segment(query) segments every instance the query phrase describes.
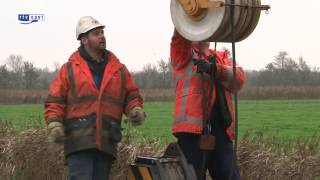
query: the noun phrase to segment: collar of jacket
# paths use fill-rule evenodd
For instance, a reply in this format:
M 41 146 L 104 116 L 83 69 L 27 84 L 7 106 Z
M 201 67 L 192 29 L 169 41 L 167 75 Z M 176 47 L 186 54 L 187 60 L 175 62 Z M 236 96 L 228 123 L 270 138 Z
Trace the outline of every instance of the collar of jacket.
M 99 64 L 103 62 L 103 61 L 107 61 L 108 59 L 107 60 L 108 56 L 108 51 L 105 49 L 103 53 L 103 58 L 101 62 L 98 62 L 94 60 L 93 59 L 90 55 L 85 49 L 84 46 L 80 46 L 78 49 L 79 52 L 81 57 L 82 57 L 86 60 L 89 61 L 94 64 Z
M 123 65 L 119 60 L 110 50 L 105 50 L 107 51 L 106 55 L 106 59 L 108 59 L 108 66 L 105 68 L 110 68 L 115 70 L 119 70 Z M 79 51 L 75 51 L 69 58 L 69 62 L 73 63 L 77 65 L 86 65 L 86 60 L 85 58 L 81 56 Z M 109 67 L 110 66 L 112 67 Z
M 104 72 L 104 75 L 100 89 L 100 92 L 103 92 L 104 88 L 107 86 L 110 81 L 112 77 L 116 72 L 120 71 L 123 66 L 124 66 L 112 52 L 108 50 L 108 55 L 107 60 L 108 58 L 108 64 Z M 89 68 L 86 63 L 84 58 L 82 58 L 79 52 L 80 51 L 77 51 L 73 53 L 69 59 L 69 62 L 78 66 L 80 66 L 81 71 L 90 79 L 92 79 L 92 76 Z M 93 83 L 94 83 L 93 79 L 92 82 Z

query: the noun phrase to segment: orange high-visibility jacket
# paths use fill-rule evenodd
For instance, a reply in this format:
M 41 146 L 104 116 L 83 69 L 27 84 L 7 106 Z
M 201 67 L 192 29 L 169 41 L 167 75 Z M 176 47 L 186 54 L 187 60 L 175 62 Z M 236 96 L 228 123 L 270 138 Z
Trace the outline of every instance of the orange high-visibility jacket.
M 202 80 L 201 74 L 197 73 L 197 68 L 192 59 L 199 57 L 198 50 L 192 46 L 192 42 L 185 39 L 175 30 L 171 43 L 171 64 L 176 84 L 175 106 L 174 111 L 174 123 L 172 129 L 173 134 L 181 132 L 185 132 L 197 134 L 201 134 L 203 130 L 203 121 L 204 117 L 203 112 L 203 106 L 202 102 L 203 98 L 202 91 L 202 84 L 205 83 L 205 90 L 206 94 L 205 97 L 209 97 L 210 78 L 208 74 L 204 74 L 204 83 Z M 235 89 L 233 89 L 233 70 L 231 61 L 228 58 L 228 52 L 216 52 L 212 50 L 208 50 L 211 55 L 216 55 L 217 59 L 215 78 L 216 81 L 222 85 L 227 103 L 228 111 L 232 120 L 230 126 L 226 128 L 226 132 L 229 138 L 232 140 L 234 139 L 234 113 L 232 99 L 232 92 L 238 91 L 243 86 L 245 79 L 245 75 L 243 69 L 237 66 L 236 85 Z M 211 111 L 212 108 L 216 100 L 216 88 L 213 87 L 212 97 L 205 108 L 205 111 Z
M 122 64 L 112 52 L 108 51 L 108 63 L 105 69 L 100 89 L 97 89 L 93 78 L 89 68 L 86 62 L 80 55 L 77 50 L 71 56 L 68 62 L 64 64 L 50 86 L 48 98 L 45 103 L 45 118 L 46 122 L 57 121 L 63 122 L 65 130 L 66 138 L 64 143 L 65 147 L 65 155 L 78 151 L 86 149 L 96 148 L 112 155 L 116 158 L 116 147 L 121 138 L 121 119 L 123 113 L 127 114 L 135 106 L 143 107 L 143 101 L 135 84 L 130 74 L 124 64 Z

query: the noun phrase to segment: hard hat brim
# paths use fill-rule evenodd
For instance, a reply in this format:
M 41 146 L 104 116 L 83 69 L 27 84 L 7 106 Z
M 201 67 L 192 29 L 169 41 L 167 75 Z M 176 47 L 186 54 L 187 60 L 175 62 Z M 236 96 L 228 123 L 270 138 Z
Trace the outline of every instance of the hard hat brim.
M 78 35 L 77 40 L 80 40 L 81 35 L 85 34 L 92 30 L 96 28 L 98 28 L 102 27 L 103 30 L 105 27 L 104 25 L 100 24 L 97 25 L 93 26 L 87 29 L 87 30 L 82 33 Z

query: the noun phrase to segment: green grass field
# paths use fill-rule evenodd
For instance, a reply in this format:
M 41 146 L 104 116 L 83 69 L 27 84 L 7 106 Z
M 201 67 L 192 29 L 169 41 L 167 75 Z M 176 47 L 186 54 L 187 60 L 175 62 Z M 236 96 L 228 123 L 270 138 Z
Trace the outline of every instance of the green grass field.
M 320 100 L 290 100 L 286 101 L 282 100 L 277 100 L 269 101 L 239 101 L 239 131 L 240 137 L 247 131 L 249 131 L 251 135 L 259 135 L 263 134 L 269 136 L 283 139 L 294 139 L 307 138 L 314 135 L 320 128 Z M 164 141 L 170 141 L 174 139 L 170 131 L 172 122 L 173 104 L 172 102 L 149 102 L 145 104 L 145 110 L 147 114 L 147 119 L 143 125 L 139 127 L 129 127 L 139 136 L 155 138 L 159 138 Z M 43 115 L 43 105 L 0 105 L 0 120 L 8 122 L 10 125 L 19 130 L 23 130 L 32 127 L 39 126 L 44 126 Z M 128 125 L 124 125 L 124 128 L 128 129 Z

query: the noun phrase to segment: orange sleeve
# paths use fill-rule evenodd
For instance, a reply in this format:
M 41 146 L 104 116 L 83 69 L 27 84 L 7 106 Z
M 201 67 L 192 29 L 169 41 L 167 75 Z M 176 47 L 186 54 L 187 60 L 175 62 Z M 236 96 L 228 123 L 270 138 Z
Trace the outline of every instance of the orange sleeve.
M 234 76 L 233 69 L 233 65 L 228 57 L 227 53 L 225 51 L 224 53 L 220 53 L 218 54 L 218 58 L 221 58 L 221 61 L 219 61 L 223 63 L 217 63 L 216 66 L 216 77 L 217 79 L 222 85 L 227 90 L 231 92 L 235 92 L 240 90 L 243 86 L 245 82 L 246 78 L 244 71 L 241 66 L 236 66 L 236 83 L 235 87 L 233 86 Z
M 47 99 L 45 100 L 44 109 L 45 120 L 47 124 L 51 122 L 52 121 L 58 121 L 62 122 L 64 120 L 65 116 L 66 104 L 66 100 L 67 92 L 69 88 L 67 77 L 67 71 L 66 64 L 64 64 L 61 68 L 49 87 L 49 91 Z
M 124 113 L 127 114 L 128 114 L 131 109 L 136 106 L 139 106 L 143 108 L 143 99 L 139 92 L 139 90 L 134 81 L 130 73 L 124 65 L 126 77 L 125 90 L 125 102 Z
M 174 30 L 174 33 L 171 41 L 170 54 L 171 64 L 173 68 L 177 70 L 185 67 L 191 61 L 192 51 L 192 42 L 186 39 L 180 35 L 177 31 L 178 30 Z

